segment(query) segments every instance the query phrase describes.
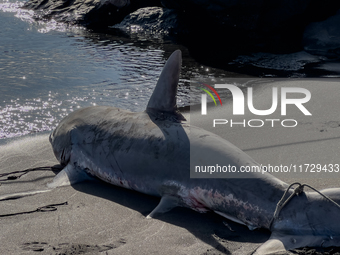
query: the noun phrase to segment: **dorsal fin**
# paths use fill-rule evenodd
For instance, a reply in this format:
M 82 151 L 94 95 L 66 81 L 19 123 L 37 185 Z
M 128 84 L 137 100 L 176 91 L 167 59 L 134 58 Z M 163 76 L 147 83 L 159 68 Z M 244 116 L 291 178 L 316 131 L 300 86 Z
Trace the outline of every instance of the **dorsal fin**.
M 153 111 L 169 113 L 177 113 L 177 90 L 180 72 L 182 59 L 182 55 L 180 50 L 175 50 L 177 51 L 173 52 L 167 61 L 162 71 L 155 88 L 147 106 L 147 111 Z

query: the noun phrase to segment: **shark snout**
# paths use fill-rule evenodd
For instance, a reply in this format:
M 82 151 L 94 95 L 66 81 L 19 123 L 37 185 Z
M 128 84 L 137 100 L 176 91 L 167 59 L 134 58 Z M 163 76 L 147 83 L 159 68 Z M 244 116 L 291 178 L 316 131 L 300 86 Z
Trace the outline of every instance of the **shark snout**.
M 272 229 L 272 241 L 276 239 L 280 241 L 284 246 L 286 250 L 291 249 L 308 246 L 325 246 L 335 245 L 340 239 L 339 233 L 340 225 L 338 218 L 340 211 L 340 188 L 335 188 L 333 189 L 322 190 L 319 192 L 307 192 L 295 197 L 284 206 L 278 218 L 273 222 Z

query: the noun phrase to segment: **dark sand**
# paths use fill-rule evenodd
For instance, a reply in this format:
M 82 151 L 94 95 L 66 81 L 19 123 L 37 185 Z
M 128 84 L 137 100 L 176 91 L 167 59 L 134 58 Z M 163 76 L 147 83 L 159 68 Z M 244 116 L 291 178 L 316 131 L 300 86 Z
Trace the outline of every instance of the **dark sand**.
M 201 214 L 185 208 L 177 208 L 155 219 L 146 219 L 145 216 L 154 209 L 159 199 L 97 181 L 78 184 L 71 187 L 62 187 L 49 192 L 23 198 L 0 201 L 0 215 L 32 211 L 42 206 L 67 202 L 67 205 L 56 206 L 56 211 L 30 213 L 4 217 L 0 217 L 0 254 L 84 254 L 151 254 L 250 254 L 270 237 L 270 232 L 263 230 L 250 231 L 245 227 L 227 220 L 213 213 Z M 224 127 L 215 128 L 218 133 L 242 149 L 260 163 L 276 165 L 284 164 L 325 163 L 339 163 L 340 136 L 339 99 L 339 84 L 315 81 L 308 88 L 312 94 L 313 99 L 307 106 L 313 115 L 312 119 L 296 117 L 304 123 L 289 131 L 284 129 L 266 128 L 254 130 L 250 128 L 229 129 Z M 36 167 L 57 165 L 47 135 L 41 135 L 16 140 L 0 147 L 0 173 L 4 173 Z M 52 180 L 58 170 L 32 171 L 17 179 L 1 181 L 0 196 L 24 191 L 46 189 L 46 184 Z M 297 181 L 310 184 L 319 189 L 331 187 L 339 187 L 339 175 L 321 174 L 316 173 L 295 175 L 281 174 L 279 178 L 289 183 Z M 313 248 L 284 254 L 320 254 Z M 264 102 L 268 96 L 268 86 L 260 94 L 259 98 Z M 221 118 L 221 113 L 216 107 L 208 113 Z M 230 119 L 231 114 L 224 110 L 223 115 Z M 209 129 L 210 121 L 201 124 Z M 280 85 L 289 87 L 290 83 L 286 82 Z M 192 112 L 191 117 L 198 112 Z

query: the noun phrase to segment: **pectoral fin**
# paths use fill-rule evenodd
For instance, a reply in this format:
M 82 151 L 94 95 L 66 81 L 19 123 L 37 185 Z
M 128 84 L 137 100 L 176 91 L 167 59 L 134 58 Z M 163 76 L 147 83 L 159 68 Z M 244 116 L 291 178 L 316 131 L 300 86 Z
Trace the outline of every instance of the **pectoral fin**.
M 297 248 L 308 247 L 328 247 L 336 244 L 340 240 L 335 237 L 330 238 L 329 236 L 307 234 L 309 235 L 297 235 L 281 234 L 283 233 L 278 234 L 273 232 L 269 240 L 259 247 L 253 255 L 269 255 L 286 253 L 288 250 L 292 250 Z
M 258 248 L 254 254 L 255 255 L 264 255 L 275 254 L 279 254 L 287 251 L 286 250 L 284 246 L 284 245 L 281 240 L 274 238 L 270 238 L 270 239 Z
M 174 208 L 178 206 L 179 199 L 177 197 L 166 195 L 164 195 L 161 199 L 161 200 L 157 206 L 147 217 L 148 218 L 152 218 L 156 216 L 157 215 L 162 214 L 169 211 Z
M 55 176 L 52 182 L 47 184 L 48 188 L 53 188 L 58 187 L 71 185 L 77 183 L 88 180 L 92 180 L 93 178 L 89 176 L 86 172 L 78 167 L 75 167 L 74 164 L 69 163 L 64 169 Z

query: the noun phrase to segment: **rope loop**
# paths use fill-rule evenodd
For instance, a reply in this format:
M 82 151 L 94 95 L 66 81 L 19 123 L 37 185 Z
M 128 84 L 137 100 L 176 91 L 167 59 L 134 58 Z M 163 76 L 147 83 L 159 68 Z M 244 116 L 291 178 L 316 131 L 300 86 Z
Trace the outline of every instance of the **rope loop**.
M 61 168 L 58 164 L 54 166 L 45 166 L 33 168 L 26 169 L 24 170 L 16 171 L 8 173 L 0 173 L 0 178 L 3 177 L 8 177 L 5 179 L 0 179 L 0 187 L 2 181 L 15 180 L 28 173 L 34 171 L 44 171 L 57 170 L 61 170 Z M 0 215 L 0 219 L 2 217 L 14 216 L 15 215 L 28 214 L 38 212 L 49 212 L 56 211 L 58 206 L 64 205 L 68 205 L 68 204 L 67 200 L 66 202 L 58 204 L 52 204 L 40 207 L 39 206 L 36 210 L 7 214 Z
M 68 204 L 67 200 L 66 202 L 58 204 L 52 204 L 37 208 L 37 210 L 35 211 L 40 212 L 48 212 L 55 211 L 57 210 L 57 206 L 65 205 L 69 205 Z
M 19 215 L 24 214 L 28 214 L 38 212 L 49 212 L 56 211 L 58 206 L 67 205 L 68 205 L 68 203 L 67 201 L 62 203 L 56 204 L 52 204 L 40 207 L 35 210 L 22 212 L 15 213 L 9 214 L 0 215 L 0 217 L 5 217 Z
M 273 223 L 278 217 L 281 211 L 294 196 L 297 195 L 297 196 L 303 193 L 304 191 L 304 187 L 307 187 L 311 189 L 316 192 L 334 205 L 340 209 L 340 205 L 329 197 L 325 195 L 321 192 L 311 186 L 307 184 L 302 184 L 297 182 L 292 184 L 287 188 L 279 202 L 278 202 L 271 221 L 269 229 L 271 229 Z M 286 199 L 285 198 L 290 189 L 295 185 L 298 185 L 294 190 L 292 194 Z
M 0 173 L 0 177 L 8 177 L 4 179 L 0 179 L 0 182 L 14 180 L 18 179 L 24 175 L 30 172 L 37 171 L 47 171 L 60 170 L 62 169 L 61 166 L 57 165 L 53 166 L 46 166 L 31 168 L 23 170 L 10 172 L 8 173 Z M 0 184 L 1 186 L 1 182 Z

